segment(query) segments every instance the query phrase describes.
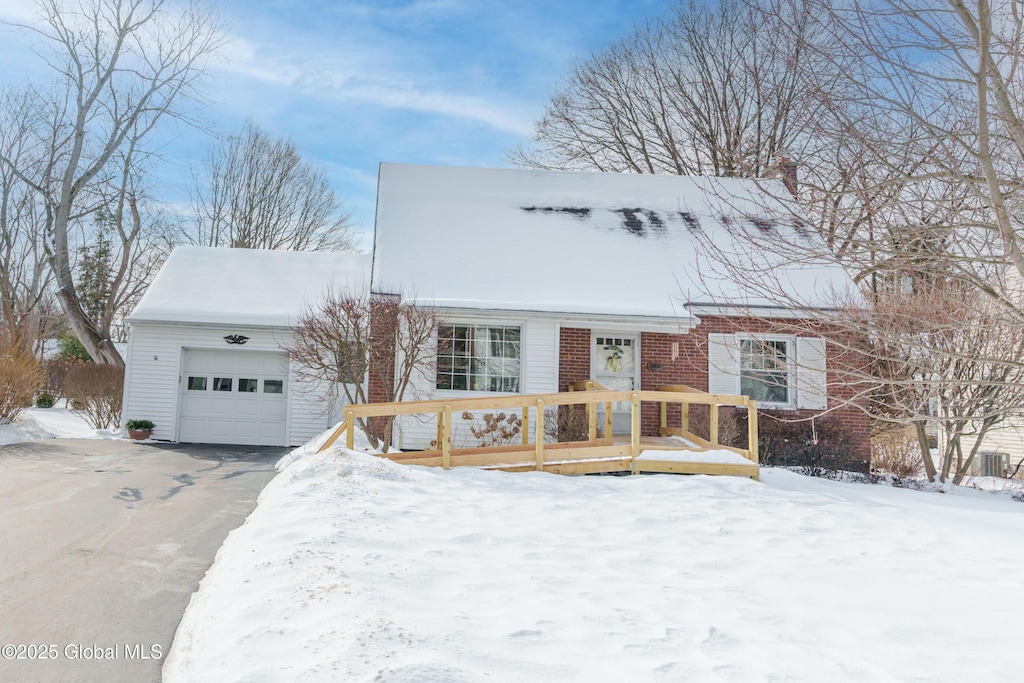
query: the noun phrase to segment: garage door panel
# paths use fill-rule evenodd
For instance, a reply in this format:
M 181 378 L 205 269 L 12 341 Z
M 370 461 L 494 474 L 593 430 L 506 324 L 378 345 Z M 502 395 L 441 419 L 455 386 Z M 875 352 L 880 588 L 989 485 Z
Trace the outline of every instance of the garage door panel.
M 283 353 L 187 349 L 184 356 L 179 429 L 179 441 L 255 445 L 284 445 L 287 410 L 286 393 L 264 393 L 264 384 L 268 380 L 287 386 L 287 358 Z M 213 391 L 216 378 L 231 378 L 231 391 Z M 256 391 L 240 391 L 244 386 L 242 379 L 256 380 Z M 206 381 L 189 382 L 189 377 L 205 377 Z

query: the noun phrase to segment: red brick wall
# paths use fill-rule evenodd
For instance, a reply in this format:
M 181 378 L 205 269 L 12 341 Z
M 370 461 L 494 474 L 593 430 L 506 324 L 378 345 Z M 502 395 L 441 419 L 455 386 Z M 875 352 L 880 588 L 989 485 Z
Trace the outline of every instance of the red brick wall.
M 558 374 L 558 391 L 563 392 L 568 390 L 568 385 L 576 381 L 590 379 L 591 373 L 591 330 L 582 328 L 564 328 L 560 329 Z
M 795 331 L 791 322 L 756 318 L 733 318 L 704 316 L 700 325 L 686 334 L 642 333 L 640 337 L 641 390 L 654 390 L 662 384 L 684 384 L 703 391 L 708 389 L 707 337 L 709 333 L 733 333 L 738 332 L 791 334 Z M 849 431 L 851 451 L 857 460 L 870 461 L 870 419 L 851 403 L 855 391 L 842 378 L 837 370 L 842 365 L 838 355 L 843 352 L 834 344 L 827 344 L 826 359 L 830 414 L 835 415 Z M 564 392 L 570 382 L 590 378 L 591 330 L 576 328 L 563 328 L 560 335 L 559 390 Z M 644 435 L 657 435 L 660 425 L 660 409 L 658 403 L 645 403 L 641 407 L 641 424 Z M 800 410 L 762 410 L 763 418 L 804 419 L 817 415 L 820 411 Z M 677 426 L 681 423 L 679 406 L 669 406 L 669 426 Z M 672 359 L 672 343 L 678 343 L 678 356 Z
M 371 302 L 370 325 L 371 351 L 367 376 L 367 399 L 370 403 L 391 402 L 394 388 L 397 316 L 397 309 L 394 302 L 383 300 Z M 387 418 L 372 418 L 371 423 L 373 431 L 379 436 L 383 436 Z

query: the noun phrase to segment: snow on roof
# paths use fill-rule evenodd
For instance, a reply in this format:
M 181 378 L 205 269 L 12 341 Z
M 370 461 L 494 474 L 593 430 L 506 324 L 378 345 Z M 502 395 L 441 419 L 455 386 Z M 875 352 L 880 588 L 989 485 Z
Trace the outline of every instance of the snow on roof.
M 331 288 L 364 291 L 369 282 L 370 256 L 363 254 L 328 252 L 302 252 L 179 246 L 174 249 L 129 318 L 130 322 L 183 322 L 287 327 L 293 324 L 302 310 Z
M 559 172 L 534 170 L 437 167 L 383 163 L 380 167 L 372 286 L 375 292 L 401 292 L 408 297 L 446 307 L 686 318 L 685 301 L 737 306 L 770 306 L 778 304 L 737 278 L 735 272 L 770 268 L 786 290 L 805 295 L 804 306 L 827 305 L 822 294 L 831 289 L 844 289 L 851 283 L 845 271 L 832 260 L 791 262 L 782 249 L 764 248 L 765 241 L 775 237 L 786 242 L 816 239 L 805 225 L 794 219 L 793 208 L 776 198 L 786 194 L 782 181 L 654 175 Z M 715 243 L 732 263 L 727 269 L 701 251 L 701 244 Z

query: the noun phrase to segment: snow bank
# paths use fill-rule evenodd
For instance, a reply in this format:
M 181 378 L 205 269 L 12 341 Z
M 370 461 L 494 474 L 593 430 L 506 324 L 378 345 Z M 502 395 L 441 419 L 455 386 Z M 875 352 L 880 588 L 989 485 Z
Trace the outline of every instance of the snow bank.
M 76 411 L 54 407 L 46 409 L 40 408 L 27 408 L 12 424 L 0 425 L 0 445 L 56 438 L 121 438 L 117 431 L 92 429 Z
M 407 467 L 340 448 L 297 460 L 267 486 L 248 522 L 230 535 L 187 610 L 164 668 L 164 681 L 583 681 L 778 680 L 807 681 L 915 680 L 1015 680 L 1019 670 L 1017 629 L 1024 604 L 1022 591 L 1000 590 L 998 600 L 978 599 L 977 589 L 996 577 L 1012 577 L 1024 562 L 1024 505 L 986 494 L 955 496 L 811 479 L 781 470 L 762 469 L 762 485 L 748 479 L 674 476 L 580 477 Z
M 672 461 L 676 462 L 699 463 L 731 464 L 750 465 L 751 461 L 738 453 L 724 449 L 714 449 L 703 451 L 653 450 L 644 451 L 637 459 L 642 460 Z

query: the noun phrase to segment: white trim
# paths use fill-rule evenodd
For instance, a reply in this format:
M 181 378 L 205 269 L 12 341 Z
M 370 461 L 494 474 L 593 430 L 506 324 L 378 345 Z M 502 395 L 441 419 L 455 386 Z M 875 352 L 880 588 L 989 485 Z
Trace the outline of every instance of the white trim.
M 577 328 L 602 329 L 619 332 L 660 332 L 672 334 L 686 334 L 701 322 L 695 318 L 675 318 L 606 314 L 588 314 L 542 311 L 525 311 L 490 308 L 478 308 L 434 306 L 441 318 L 458 319 L 527 320 L 554 320 L 561 326 Z M 431 302 L 423 301 L 418 305 L 431 306 Z
M 130 400 L 133 394 L 130 390 L 131 382 L 131 371 L 134 364 L 131 362 L 133 358 L 133 334 L 131 326 L 128 324 L 128 337 L 124 360 L 125 366 L 125 370 L 122 391 L 122 395 L 124 399 L 122 406 L 120 428 L 120 433 L 126 436 L 126 431 L 123 426 L 128 419 L 135 419 L 126 417 L 130 411 Z
M 836 310 L 827 308 L 791 308 L 778 306 L 732 304 L 698 303 L 686 303 L 685 309 L 695 316 L 713 316 L 717 317 L 769 319 L 784 319 L 788 320 L 820 318 L 822 313 Z

